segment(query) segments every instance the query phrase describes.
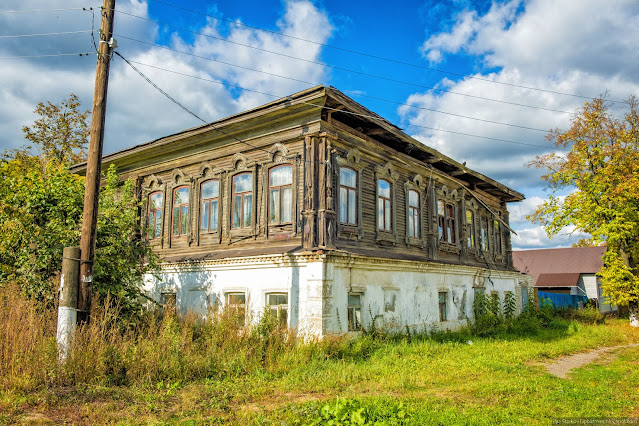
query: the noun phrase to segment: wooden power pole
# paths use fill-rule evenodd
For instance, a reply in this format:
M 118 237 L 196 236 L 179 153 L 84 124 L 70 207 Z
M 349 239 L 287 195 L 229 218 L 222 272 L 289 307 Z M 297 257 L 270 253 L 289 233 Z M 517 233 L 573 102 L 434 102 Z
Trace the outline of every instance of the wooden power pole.
M 114 46 L 112 40 L 115 0 L 104 0 L 101 13 L 102 17 L 98 49 L 98 53 L 89 146 L 86 173 L 84 205 L 80 247 L 81 251 L 80 279 L 78 295 L 78 321 L 88 321 L 91 306 L 94 258 L 97 222 L 101 168 L 108 85 L 110 63 Z

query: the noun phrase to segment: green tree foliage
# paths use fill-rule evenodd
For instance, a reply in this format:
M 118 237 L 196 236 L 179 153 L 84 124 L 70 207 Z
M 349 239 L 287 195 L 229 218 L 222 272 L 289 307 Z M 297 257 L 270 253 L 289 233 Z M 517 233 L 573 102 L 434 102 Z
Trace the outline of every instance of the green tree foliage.
M 607 249 L 601 274 L 604 294 L 613 304 L 630 307 L 632 324 L 639 327 L 639 275 L 637 269 L 637 260 L 639 256 L 639 155 L 639 107 L 636 99 L 632 97 L 627 101 L 628 109 L 622 117 L 614 116 L 604 99 L 596 99 L 584 106 L 573 119 L 571 127 L 567 131 L 553 130 L 548 137 L 559 148 L 570 150 L 566 153 L 553 153 L 538 157 L 530 164 L 548 171 L 543 177 L 552 192 L 549 199 L 540 206 L 530 219 L 543 225 L 549 236 L 554 236 L 566 226 L 573 225 L 579 230 L 589 233 L 594 244 L 606 244 Z M 567 197 L 561 195 L 567 190 L 573 190 Z
M 32 129 L 25 128 L 25 135 L 38 147 L 38 154 L 33 154 L 31 146 L 5 153 L 0 163 L 0 251 L 0 286 L 9 282 L 17 282 L 23 292 L 46 307 L 52 306 L 57 294 L 63 247 L 79 245 L 83 206 L 84 178 L 70 172 L 68 166 L 81 159 L 83 155 L 87 114 L 78 112 L 79 104 L 72 94 L 69 99 L 56 106 L 39 104 L 35 112 L 41 115 Z M 138 283 L 144 273 L 155 266 L 155 258 L 145 240 L 140 237 L 138 214 L 139 205 L 132 180 L 120 183 L 114 166 L 107 171 L 105 183 L 101 189 L 97 233 L 94 291 L 97 298 L 104 298 L 108 293 L 118 297 L 124 313 L 135 311 L 139 303 Z

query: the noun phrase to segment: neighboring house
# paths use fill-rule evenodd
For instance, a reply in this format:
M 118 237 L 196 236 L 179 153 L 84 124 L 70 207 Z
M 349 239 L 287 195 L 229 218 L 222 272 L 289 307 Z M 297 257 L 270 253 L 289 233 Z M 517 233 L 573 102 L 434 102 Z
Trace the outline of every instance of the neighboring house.
M 609 305 L 602 293 L 600 278 L 596 275 L 603 266 L 603 256 L 606 249 L 604 245 L 594 247 L 583 247 L 514 251 L 513 256 L 514 266 L 522 272 L 533 277 L 535 289 L 546 292 L 585 296 L 589 299 L 594 300 L 601 312 L 609 312 L 617 308 Z
M 183 312 L 190 309 L 206 315 L 209 310 L 226 308 L 256 315 L 267 308 L 277 312 L 282 320 L 302 334 L 318 336 L 377 327 L 399 330 L 449 329 L 464 325 L 472 316 L 473 295 L 484 290 L 502 302 L 506 292 L 512 292 L 520 310 L 533 280 L 513 269 L 506 203 L 523 200 L 523 195 L 431 149 L 333 88 L 318 86 L 236 115 L 105 156 L 103 168 L 115 163 L 122 178 L 135 178 L 143 204 L 143 224 L 148 227 L 148 239 L 163 261 L 160 271 L 145 278 L 144 290 L 158 302 L 174 304 Z

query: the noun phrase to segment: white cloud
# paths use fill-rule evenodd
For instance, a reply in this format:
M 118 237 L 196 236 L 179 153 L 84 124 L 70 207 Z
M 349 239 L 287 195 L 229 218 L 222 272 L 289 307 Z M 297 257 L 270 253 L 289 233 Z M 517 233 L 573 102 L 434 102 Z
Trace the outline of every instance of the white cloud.
M 117 50 L 129 60 L 226 84 L 216 84 L 134 64 L 163 90 L 208 122 L 272 101 L 272 97 L 228 86 L 238 86 L 279 96 L 286 96 L 310 85 L 174 52 L 160 47 L 134 42 L 130 38 L 154 44 L 166 32 L 155 23 L 116 13 L 114 31 L 119 46 Z M 30 113 L 39 101 L 61 102 L 71 91 L 77 94 L 85 107 L 90 108 L 94 85 L 95 56 L 43 60 L 32 59 L 5 61 L 0 69 L 0 80 L 15 82 L 0 89 L 0 116 L 7 118 L 0 121 L 0 149 L 21 146 L 24 140 L 19 128 L 36 118 Z M 209 18 L 191 29 L 224 39 L 168 33 L 171 48 L 249 68 L 312 82 L 325 82 L 328 76 L 322 67 L 282 56 L 225 42 L 231 40 L 288 55 L 321 62 L 321 46 Z M 111 68 L 104 150 L 105 154 L 201 124 L 153 88 L 120 59 L 116 57 Z M 306 0 L 283 2 L 282 14 L 276 24 L 282 33 L 323 43 L 327 42 L 334 30 L 326 13 Z M 49 14 L 19 18 L 0 15 L 0 24 L 8 34 L 20 34 L 91 29 L 91 15 L 88 11 L 59 12 L 54 21 Z M 43 38 L 45 44 L 30 39 L 2 45 L 0 56 L 87 51 L 90 47 L 89 35 L 77 35 L 66 39 Z M 43 0 L 10 0 L 2 9 L 51 9 L 53 4 Z M 147 2 L 129 0 L 118 3 L 118 10 L 149 19 Z M 84 0 L 68 0 L 64 8 L 88 7 Z M 99 27 L 99 8 L 95 24 Z
M 490 72 L 480 72 L 457 81 L 443 79 L 438 88 L 464 94 L 563 111 L 575 112 L 587 99 L 561 95 L 556 92 L 597 96 L 608 90 L 611 99 L 624 99 L 639 92 L 639 63 L 635 59 L 639 54 L 639 3 L 633 0 L 622 0 L 603 4 L 596 0 L 573 1 L 567 0 L 514 0 L 495 4 L 483 15 L 468 9 L 458 14 L 450 30 L 429 36 L 422 45 L 422 54 L 431 62 L 445 61 L 447 55 L 459 55 L 476 60 L 478 65 L 489 67 Z M 416 138 L 459 161 L 466 161 L 468 166 L 525 193 L 525 189 L 537 194 L 545 184 L 539 179 L 541 171 L 526 166 L 534 157 L 551 151 L 554 147 L 545 140 L 545 132 L 506 126 L 406 107 L 401 107 L 398 111 L 406 124 L 416 126 L 407 128 Z M 407 103 L 480 119 L 545 130 L 553 128 L 567 129 L 570 124 L 570 114 L 499 103 L 430 90 L 408 96 Z M 510 205 L 514 227 L 520 230 L 520 237 L 513 237 L 513 246 L 532 247 L 569 245 L 581 238 L 560 236 L 548 241 L 542 228 L 534 228 L 523 219 L 542 198 L 534 197 L 520 206 Z M 517 142 L 521 145 L 431 130 L 442 129 Z M 527 89 L 521 86 L 544 88 L 546 92 Z

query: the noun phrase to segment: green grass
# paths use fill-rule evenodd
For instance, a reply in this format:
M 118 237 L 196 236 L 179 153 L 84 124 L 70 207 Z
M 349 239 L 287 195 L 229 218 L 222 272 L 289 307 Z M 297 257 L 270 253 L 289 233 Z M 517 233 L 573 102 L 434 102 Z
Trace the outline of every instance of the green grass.
M 216 424 L 327 424 L 327 419 L 342 416 L 341 425 L 361 418 L 382 424 L 548 424 L 556 417 L 639 417 L 639 348 L 618 349 L 615 353 L 574 371 L 567 380 L 546 374 L 544 364 L 560 356 L 598 347 L 639 342 L 639 331 L 628 326 L 625 320 L 613 320 L 604 325 L 587 325 L 565 321 L 526 337 L 505 332 L 496 337 L 477 338 L 462 333 L 442 334 L 429 338 L 375 338 L 365 335 L 350 343 L 338 340 L 320 347 L 316 344 L 298 347 L 283 354 L 281 360 L 267 368 L 256 368 L 241 374 L 180 380 L 174 377 L 149 383 L 140 382 L 122 386 L 87 383 L 70 386 L 49 385 L 27 390 L 5 388 L 0 391 L 0 423 L 62 422 L 140 424 L 195 424 L 204 422 Z

